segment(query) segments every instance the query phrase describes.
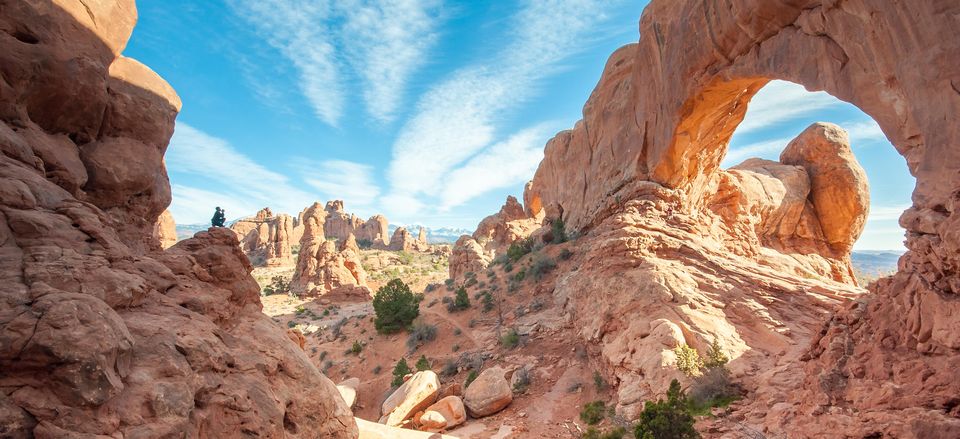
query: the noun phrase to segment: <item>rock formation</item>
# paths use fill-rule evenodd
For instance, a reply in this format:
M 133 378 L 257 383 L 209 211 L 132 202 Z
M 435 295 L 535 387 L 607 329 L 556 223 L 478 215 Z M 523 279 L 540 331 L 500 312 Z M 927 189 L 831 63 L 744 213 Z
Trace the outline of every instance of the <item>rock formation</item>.
M 406 252 L 417 251 L 419 252 L 428 251 L 430 247 L 426 240 L 424 231 L 421 227 L 421 232 L 418 238 L 414 238 L 410 232 L 404 227 L 398 227 L 393 234 L 386 249 L 392 251 L 408 251 Z
M 429 370 L 415 373 L 389 396 L 381 405 L 381 416 L 380 423 L 390 426 L 401 426 L 418 412 L 422 411 L 436 402 L 440 384 L 437 374 Z
M 242 249 L 254 266 L 277 266 L 292 265 L 294 261 L 291 246 L 294 224 L 293 218 L 285 214 L 274 215 L 269 208 L 263 208 L 252 218 L 239 219 L 229 228 L 238 234 Z
M 482 220 L 473 234 L 461 236 L 455 244 L 450 257 L 450 279 L 460 280 L 466 272 L 480 272 L 497 256 L 505 253 L 511 244 L 530 235 L 540 227 L 543 218 L 542 214 L 534 215 L 529 217 L 516 198 L 510 195 L 498 213 L 488 216 Z
M 211 229 L 161 252 L 154 224 L 170 202 L 170 189 L 162 159 L 181 102 L 163 79 L 142 64 L 120 55 L 137 19 L 133 0 L 56 0 L 42 2 L 0 1 L 0 176 L 0 277 L 3 281 L 0 321 L 0 427 L 6 437 L 353 437 L 357 437 L 357 426 L 335 388 L 279 326 L 260 312 L 259 289 L 233 234 L 225 229 Z
M 716 2 L 652 0 L 640 21 L 640 41 L 615 51 L 583 111 L 583 119 L 548 142 L 544 158 L 524 195 L 527 217 L 562 218 L 568 228 L 584 234 L 577 242 L 578 269 L 558 273 L 554 295 L 585 342 L 598 344 L 605 370 L 618 381 L 618 413 L 635 418 L 642 400 L 661 393 L 675 373 L 672 349 L 682 342 L 702 351 L 715 338 L 732 357 L 730 367 L 749 392 L 737 420 L 764 433 L 802 437 L 953 437 L 960 434 L 956 397 L 960 390 L 960 344 L 959 317 L 960 215 L 956 202 L 960 181 L 960 129 L 953 116 L 960 110 L 960 50 L 952 17 L 960 13 L 960 3 L 944 0 L 905 5 L 883 0 L 769 2 L 761 0 Z M 850 286 L 848 248 L 861 232 L 867 198 L 862 179 L 833 127 L 816 124 L 791 143 L 778 163 L 753 160 L 725 172 L 718 167 L 752 96 L 772 79 L 789 80 L 850 102 L 874 118 L 917 179 L 912 205 L 901 217 L 909 252 L 900 260 L 899 273 L 869 285 L 870 295 Z
M 177 237 L 176 226 L 173 216 L 168 210 L 164 210 L 162 214 L 158 218 L 155 224 L 154 231 L 154 236 L 159 243 L 161 247 L 165 249 L 170 247 L 176 243 L 178 239 Z
M 357 240 L 362 241 L 374 248 L 386 248 L 389 242 L 387 238 L 388 232 L 388 221 L 383 215 L 375 215 L 365 221 L 352 214 L 344 213 L 344 204 L 342 200 L 328 201 L 325 207 L 326 218 L 324 228 L 327 237 L 342 241 L 352 234 Z
M 463 400 L 469 414 L 473 417 L 478 418 L 491 415 L 500 411 L 512 402 L 513 396 L 511 387 L 505 378 L 505 371 L 501 368 L 495 367 L 484 370 L 464 391 Z
M 328 240 L 325 234 L 326 213 L 319 203 L 315 203 L 303 213 L 304 232 L 300 242 L 300 250 L 297 260 L 296 269 L 290 283 L 291 293 L 300 296 L 317 296 L 333 293 L 362 298 L 370 297 L 371 291 L 366 286 L 366 275 L 356 250 L 356 240 L 345 239 L 338 248 L 336 241 Z

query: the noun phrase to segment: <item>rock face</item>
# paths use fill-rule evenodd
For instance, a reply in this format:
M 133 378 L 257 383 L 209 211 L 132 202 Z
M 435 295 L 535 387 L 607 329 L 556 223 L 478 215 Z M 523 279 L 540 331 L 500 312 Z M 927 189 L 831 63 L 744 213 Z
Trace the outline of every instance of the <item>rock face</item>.
M 362 241 L 374 248 L 385 248 L 389 244 L 388 237 L 388 221 L 383 215 L 376 215 L 365 221 L 352 214 L 344 213 L 344 204 L 342 200 L 328 201 L 325 207 L 326 217 L 324 228 L 327 237 L 336 239 L 340 241 L 346 240 L 349 235 L 354 235 L 356 239 Z
M 380 423 L 390 426 L 401 426 L 418 412 L 423 410 L 432 405 L 437 399 L 440 384 L 438 376 L 435 372 L 427 370 L 415 373 L 386 399 L 381 406 L 381 416 Z
M 425 231 L 421 228 L 419 237 L 414 239 L 413 235 L 404 227 L 398 227 L 394 232 L 387 247 L 387 250 L 394 251 L 405 251 L 409 252 L 416 251 L 429 251 L 430 245 L 426 242 Z
M 164 210 L 162 214 L 158 218 L 155 224 L 154 235 L 161 247 L 165 249 L 170 247 L 177 242 L 176 224 L 172 215 L 168 210 Z
M 460 237 L 453 247 L 450 259 L 449 271 L 451 279 L 461 280 L 465 273 L 482 271 L 497 255 L 504 254 L 511 244 L 530 235 L 540 227 L 543 219 L 542 211 L 530 218 L 514 196 L 509 196 L 499 212 L 483 219 L 472 236 L 466 235 Z
M 0 1 L 0 77 L 0 276 L 3 280 L 0 331 L 0 415 L 4 437 L 357 437 L 356 423 L 333 386 L 281 328 L 260 312 L 259 289 L 233 234 L 223 228 L 200 233 L 162 252 L 154 226 L 170 200 L 170 189 L 162 159 L 181 102 L 162 78 L 138 62 L 120 56 L 137 18 L 133 0 L 57 0 L 46 2 Z
M 462 424 L 466 421 L 466 413 L 464 405 L 459 396 L 446 396 L 424 410 L 415 420 L 415 424 L 419 424 L 421 431 L 438 432 L 447 430 Z
M 493 367 L 482 372 L 464 391 L 463 400 L 469 414 L 473 417 L 478 418 L 491 415 L 502 410 L 512 402 L 513 397 L 510 385 L 505 378 L 506 371 L 498 367 Z
M 294 224 L 293 218 L 285 214 L 274 215 L 269 208 L 263 208 L 252 218 L 246 218 L 238 220 L 230 227 L 239 237 L 242 249 L 254 266 L 279 266 L 292 265 L 294 261 L 291 246 Z
M 356 250 L 356 242 L 348 239 L 344 240 L 338 249 L 336 242 L 328 240 L 324 232 L 326 215 L 319 203 L 315 203 L 303 213 L 304 232 L 300 242 L 300 251 L 298 256 L 296 269 L 290 283 L 291 292 L 299 296 L 317 296 L 333 293 L 360 298 L 368 298 L 372 292 L 366 286 L 366 275 Z
M 618 412 L 635 417 L 641 400 L 663 391 L 672 374 L 672 347 L 681 342 L 702 350 L 715 337 L 732 356 L 730 367 L 752 395 L 741 409 L 746 424 L 765 433 L 803 437 L 950 437 L 958 435 L 956 394 L 960 394 L 960 362 L 959 300 L 960 222 L 956 197 L 960 184 L 960 129 L 954 116 L 960 109 L 960 45 L 953 17 L 960 13 L 960 3 L 942 0 L 907 6 L 883 0 L 770 2 L 761 0 L 734 0 L 719 6 L 712 2 L 653 0 L 640 20 L 640 41 L 615 51 L 583 111 L 583 120 L 548 142 L 543 160 L 524 195 L 528 217 L 562 218 L 569 229 L 585 234 L 576 244 L 583 261 L 574 272 L 558 273 L 554 296 L 586 341 L 600 344 L 605 366 L 618 382 Z M 852 103 L 874 118 L 917 179 L 912 206 L 901 216 L 909 251 L 900 261 L 898 274 L 870 285 L 871 295 L 850 288 L 848 250 L 861 231 L 867 201 L 862 171 L 852 163 L 839 131 L 827 125 L 814 125 L 789 144 L 778 162 L 749 161 L 726 172 L 719 168 L 727 146 L 753 95 L 772 79 L 789 80 Z

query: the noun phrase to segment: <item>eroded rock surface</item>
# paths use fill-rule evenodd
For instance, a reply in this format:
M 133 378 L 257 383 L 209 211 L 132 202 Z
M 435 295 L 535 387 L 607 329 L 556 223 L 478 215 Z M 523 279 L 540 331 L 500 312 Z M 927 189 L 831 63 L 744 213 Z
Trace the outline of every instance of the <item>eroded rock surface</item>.
M 181 102 L 161 77 L 134 60 L 120 56 L 137 18 L 133 0 L 57 0 L 45 2 L 0 1 L 0 180 L 0 300 L 0 408 L 3 436 L 22 437 L 357 437 L 356 423 L 331 382 L 321 374 L 284 330 L 260 312 L 259 289 L 234 235 L 224 228 L 203 232 L 162 252 L 155 225 L 170 201 L 170 189 L 162 159 Z
M 242 218 L 231 224 L 230 229 L 237 233 L 241 243 L 241 247 L 254 266 L 277 266 L 292 265 L 294 261 L 291 247 L 294 225 L 294 221 L 291 216 L 284 214 L 274 215 L 270 208 L 264 208 L 251 218 Z
M 169 210 L 165 210 L 158 218 L 154 230 L 154 235 L 162 248 L 169 248 L 177 242 L 176 224 L 172 215 Z
M 506 201 L 498 213 L 488 216 L 482 220 L 473 234 L 461 236 L 452 248 L 450 259 L 450 279 L 462 280 L 463 275 L 469 272 L 480 272 L 499 255 L 504 255 L 511 244 L 519 240 L 527 238 L 540 227 L 543 219 L 543 214 L 539 212 L 535 215 L 528 217 L 527 212 L 514 196 L 508 196 Z
M 366 285 L 366 275 L 356 250 L 356 242 L 346 238 L 338 247 L 337 242 L 328 240 L 325 234 L 326 213 L 319 203 L 315 203 L 303 213 L 304 232 L 300 242 L 300 247 L 296 269 L 290 283 L 291 292 L 300 296 L 318 296 L 333 293 L 360 298 L 367 298 L 372 293 Z

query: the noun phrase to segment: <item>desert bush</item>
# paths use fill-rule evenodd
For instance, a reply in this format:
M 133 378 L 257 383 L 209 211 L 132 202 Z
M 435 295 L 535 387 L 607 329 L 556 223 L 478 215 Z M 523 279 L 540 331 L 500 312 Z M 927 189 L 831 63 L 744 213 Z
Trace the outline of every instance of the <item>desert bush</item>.
M 296 321 L 292 320 L 291 320 L 287 322 L 287 324 L 288 328 L 292 328 L 296 327 L 297 323 Z
M 531 252 L 532 244 L 531 240 L 527 239 L 522 240 L 518 240 L 511 244 L 507 251 L 507 254 L 509 261 L 513 262 L 517 261 L 527 254 Z
M 556 268 L 556 264 L 554 260 L 544 255 L 538 255 L 530 266 L 529 273 L 536 281 L 540 281 L 546 274 Z
M 465 287 L 461 286 L 456 291 L 454 300 L 446 305 L 449 312 L 455 312 L 464 310 L 470 308 L 470 301 Z
M 439 288 L 439 284 L 433 283 L 429 283 L 425 288 L 425 292 L 429 293 Z
M 513 279 L 516 282 L 523 282 L 526 276 L 526 268 L 521 268 L 521 269 L 517 271 L 518 272 L 514 274 Z
M 444 284 L 448 291 L 450 291 L 453 289 L 454 285 L 454 280 L 452 279 L 446 279 L 444 282 Z
M 334 339 L 339 339 L 342 334 L 342 329 L 344 325 L 348 322 L 348 318 L 343 318 L 335 323 L 331 328 L 331 333 Z
M 477 284 L 478 282 L 476 278 L 474 277 L 470 277 L 469 279 L 468 277 L 464 285 L 464 286 L 469 287 L 471 287 Z
M 597 392 L 601 392 L 607 389 L 608 384 L 603 377 L 597 370 L 593 374 L 593 378 Z
M 566 389 L 567 393 L 573 393 L 577 392 L 581 390 L 583 386 L 583 384 L 579 382 L 574 382 L 576 383 L 573 383 Z
M 373 244 L 372 240 L 366 239 L 358 239 L 357 241 L 356 239 L 357 246 L 361 249 L 368 249 L 372 248 Z
M 515 347 L 519 344 L 520 337 L 515 329 L 511 328 L 509 331 L 500 338 L 501 345 L 502 345 L 508 349 L 511 349 Z
M 482 296 L 481 300 L 482 304 L 482 312 L 488 312 L 493 309 L 494 305 L 495 305 L 493 296 L 489 292 L 485 292 Z
M 282 276 L 278 275 L 271 278 L 271 283 L 263 288 L 262 294 L 266 296 L 267 295 L 282 294 L 290 294 L 290 285 L 288 281 Z
M 513 295 L 515 293 L 519 290 L 520 284 L 517 280 L 513 279 L 510 279 L 507 286 L 507 292 L 509 295 Z
M 436 326 L 423 322 L 414 323 L 410 328 L 410 333 L 406 342 L 406 346 L 412 351 L 416 349 L 427 342 L 434 340 L 436 337 L 437 330 Z
M 405 283 L 398 279 L 394 279 L 378 290 L 373 299 L 373 305 L 376 316 L 374 323 L 378 332 L 386 334 L 394 333 L 408 326 L 419 314 L 419 302 L 422 296 L 415 295 Z
M 560 218 L 556 218 L 551 223 L 551 230 L 552 238 L 551 243 L 555 244 L 559 244 L 567 241 L 567 238 L 564 221 Z
M 473 328 L 475 327 L 477 323 L 478 323 L 476 319 L 471 319 L 468 323 L 468 327 Z
M 409 367 L 405 359 L 401 358 L 397 363 L 394 368 L 392 373 L 393 377 L 391 384 L 393 387 L 397 387 L 403 384 L 403 380 L 404 376 L 412 372 Z
M 456 375 L 458 370 L 456 362 L 452 361 L 447 361 L 444 365 L 439 374 L 447 377 Z
M 568 260 L 573 256 L 573 252 L 566 248 L 563 248 L 559 253 L 558 257 L 562 260 Z
M 695 414 L 704 414 L 709 413 L 709 408 L 725 406 L 740 397 L 739 388 L 732 382 L 729 372 L 724 366 L 706 367 L 700 376 L 694 378 L 689 390 L 690 410 Z
M 359 341 L 355 341 L 352 346 L 350 350 L 350 352 L 354 354 L 355 355 L 357 355 L 362 352 L 363 348 L 363 346 Z
M 602 421 L 605 415 L 606 409 L 606 404 L 602 401 L 595 401 L 586 403 L 580 413 L 580 419 L 589 425 L 595 425 Z
M 520 305 L 515 308 L 514 312 L 515 318 L 519 318 L 525 315 L 526 313 L 525 307 L 522 305 Z
M 415 365 L 416 370 L 419 371 L 424 371 L 429 370 L 431 369 L 429 361 L 425 356 L 426 355 L 421 355 L 421 356 L 418 360 Z
M 470 371 L 467 376 L 463 387 L 465 389 L 477 378 L 479 374 L 476 370 L 470 370 Z
M 709 368 L 720 367 L 724 367 L 729 360 L 727 356 L 723 351 L 718 341 L 715 337 L 709 347 L 708 347 L 706 359 L 704 361 L 704 367 Z
M 525 367 L 521 367 L 514 372 L 516 376 L 516 380 L 511 380 L 514 381 L 513 390 L 514 393 L 521 394 L 526 391 L 530 384 L 530 375 L 529 370 Z
M 618 426 L 604 432 L 602 432 L 594 427 L 589 427 L 584 433 L 582 437 L 584 439 L 622 439 L 627 433 L 625 428 Z
M 677 346 L 674 350 L 674 352 L 677 358 L 676 363 L 677 369 L 686 375 L 692 377 L 696 377 L 701 375 L 701 370 L 704 366 L 703 361 L 695 349 L 683 343 Z
M 378 365 L 377 366 L 373 368 L 372 372 L 376 375 L 378 375 L 380 374 L 382 370 L 382 366 Z
M 634 430 L 634 436 L 638 439 L 697 439 L 701 437 L 694 427 L 694 419 L 688 410 L 688 401 L 678 381 L 673 379 L 668 390 L 666 400 L 659 400 L 655 402 L 647 401 Z
M 536 298 L 531 301 L 529 307 L 531 311 L 536 312 L 542 310 L 544 306 L 544 301 L 540 298 Z
M 459 351 L 460 347 L 460 345 L 458 344 L 454 344 L 451 348 L 452 352 L 456 352 Z
M 514 267 L 512 262 L 506 261 L 503 266 L 505 268 L 503 269 L 505 273 L 510 273 L 513 269 Z
M 319 359 L 322 361 L 327 357 L 328 353 L 327 351 L 322 351 L 320 354 Z

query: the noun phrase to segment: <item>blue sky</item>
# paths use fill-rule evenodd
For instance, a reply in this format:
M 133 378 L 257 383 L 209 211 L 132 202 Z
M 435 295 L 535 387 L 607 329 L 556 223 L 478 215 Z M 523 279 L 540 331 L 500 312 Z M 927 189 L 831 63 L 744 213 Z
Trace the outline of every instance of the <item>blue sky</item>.
M 175 198 L 170 209 L 178 223 L 206 223 L 216 205 L 225 207 L 229 217 L 251 214 L 263 206 L 294 214 L 315 200 L 345 199 L 347 210 L 365 216 L 383 212 L 393 223 L 472 228 L 485 216 L 496 211 L 508 194 L 519 196 L 542 157 L 543 145 L 555 132 L 573 126 L 608 57 L 618 46 L 638 40 L 637 22 L 645 2 L 618 0 L 548 0 L 477 2 L 442 0 L 141 0 L 138 4 L 140 21 L 124 54 L 142 60 L 174 86 L 184 103 L 166 159 Z M 748 155 L 775 159 L 787 141 L 813 121 L 827 120 L 851 129 L 854 149 L 871 177 L 874 213 L 858 248 L 899 248 L 902 234 L 895 220 L 908 202 L 913 183 L 904 163 L 869 117 L 824 93 L 809 93 L 790 83 L 772 83 L 758 94 L 732 143 L 726 166 L 737 163 Z

